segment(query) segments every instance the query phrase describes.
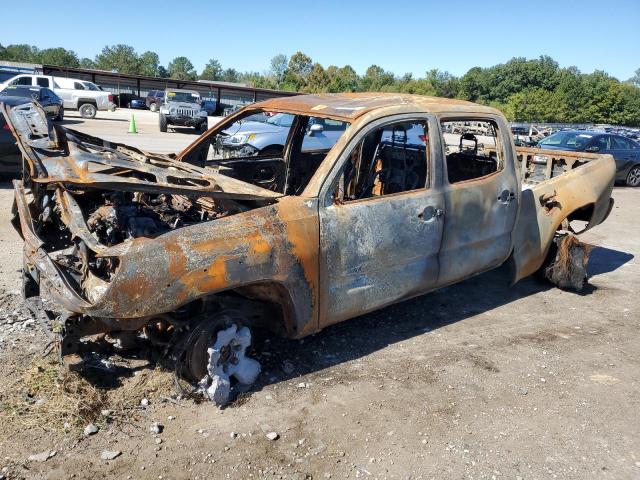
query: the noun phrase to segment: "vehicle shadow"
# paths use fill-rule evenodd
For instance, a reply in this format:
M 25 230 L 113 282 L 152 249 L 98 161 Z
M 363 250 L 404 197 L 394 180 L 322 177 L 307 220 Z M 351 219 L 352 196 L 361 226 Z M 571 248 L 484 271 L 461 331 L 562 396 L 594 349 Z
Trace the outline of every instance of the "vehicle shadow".
M 82 120 L 80 120 L 64 118 L 62 121 L 58 121 L 54 123 L 57 125 L 65 126 L 72 125 L 81 124 L 86 123 Z
M 529 277 L 510 287 L 507 267 L 501 267 L 448 287 L 433 292 L 327 328 L 317 334 L 298 340 L 293 340 L 277 337 L 267 332 L 255 331 L 251 356 L 261 363 L 262 373 L 256 383 L 248 388 L 234 388 L 233 395 L 245 397 L 258 392 L 268 385 L 285 382 L 361 358 L 394 344 L 495 309 L 523 298 L 554 288 L 551 284 Z M 591 275 L 613 271 L 632 259 L 633 255 L 605 248 L 597 248 L 591 253 Z M 587 285 L 581 295 L 587 295 L 596 290 L 595 286 Z M 133 374 L 125 368 L 117 372 L 124 377 Z M 108 384 L 115 387 L 121 383 L 112 378 Z M 94 377 L 92 381 L 102 387 L 107 386 Z M 170 368 L 165 361 L 157 359 L 159 365 Z M 139 350 L 133 358 L 139 359 L 144 355 Z M 149 364 L 152 369 L 155 364 L 153 360 Z M 231 402 L 230 409 L 235 405 Z
M 363 357 L 388 346 L 495 309 L 518 300 L 556 287 L 531 276 L 510 287 L 507 267 L 503 267 L 436 291 L 327 328 L 317 334 L 298 341 L 269 337 L 256 339 L 255 356 L 261 362 L 264 373 L 250 391 L 255 392 L 270 384 L 287 381 Z M 635 257 L 631 254 L 606 248 L 598 247 L 591 252 L 589 276 L 615 271 Z M 587 283 L 580 295 L 588 295 L 596 291 L 596 287 Z
M 610 249 L 605 247 L 595 247 L 591 252 L 589 262 L 587 266 L 587 274 L 591 277 L 616 270 L 621 266 L 627 263 L 633 259 L 634 255 L 628 253 Z
M 299 341 L 276 338 L 258 338 L 255 347 L 255 356 L 262 363 L 264 373 L 251 390 L 258 391 L 266 385 L 290 380 L 298 376 L 306 375 L 366 356 L 385 347 L 466 319 L 554 287 L 532 278 L 528 278 L 510 287 L 507 268 L 500 268 L 442 289 L 327 328 L 317 334 Z
M 20 173 L 16 173 L 14 174 L 0 174 L 0 190 L 13 190 L 13 187 L 12 180 L 21 178 L 21 174 Z
M 93 119 L 83 119 L 79 117 L 71 117 L 73 118 L 66 117 L 58 124 L 64 125 L 80 124 L 85 124 L 94 120 L 113 122 L 125 123 L 130 121 L 129 119 L 111 118 L 97 116 Z
M 190 127 L 169 126 L 169 132 L 174 131 L 172 132 L 178 133 L 196 135 L 201 135 L 202 132 L 201 132 L 197 129 Z

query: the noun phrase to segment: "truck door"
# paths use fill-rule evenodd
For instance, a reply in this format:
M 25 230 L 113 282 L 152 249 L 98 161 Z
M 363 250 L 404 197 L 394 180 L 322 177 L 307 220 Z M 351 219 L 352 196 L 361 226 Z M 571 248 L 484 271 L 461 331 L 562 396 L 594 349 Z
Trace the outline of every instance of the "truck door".
M 512 234 L 518 213 L 519 187 L 508 127 L 500 118 L 487 116 L 474 118 L 443 118 L 440 123 L 445 175 L 443 180 L 445 201 L 444 232 L 439 258 L 440 264 L 439 285 L 445 285 L 498 266 L 509 257 L 512 247 Z
M 320 194 L 320 285 L 320 327 L 356 316 L 409 297 L 421 294 L 435 287 L 438 275 L 438 255 L 443 229 L 444 196 L 440 189 L 433 149 L 430 137 L 438 138 L 437 122 L 424 115 L 399 115 L 371 123 L 349 142 L 339 157 Z

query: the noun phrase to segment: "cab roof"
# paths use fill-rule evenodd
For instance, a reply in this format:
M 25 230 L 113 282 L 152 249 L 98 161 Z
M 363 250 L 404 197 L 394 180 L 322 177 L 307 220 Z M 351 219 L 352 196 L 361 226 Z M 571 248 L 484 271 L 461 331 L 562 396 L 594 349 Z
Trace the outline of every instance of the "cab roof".
M 254 104 L 247 108 L 257 108 L 265 110 L 284 111 L 300 114 L 337 118 L 348 121 L 352 121 L 367 113 L 394 107 L 403 107 L 408 112 L 427 112 L 438 113 L 445 112 L 501 114 L 496 109 L 461 100 L 419 95 L 377 92 L 367 93 L 316 94 L 274 98 Z
M 189 93 L 193 94 L 200 95 L 200 93 L 194 90 L 185 89 L 173 88 L 169 88 L 171 87 L 165 89 L 166 92 L 174 92 Z

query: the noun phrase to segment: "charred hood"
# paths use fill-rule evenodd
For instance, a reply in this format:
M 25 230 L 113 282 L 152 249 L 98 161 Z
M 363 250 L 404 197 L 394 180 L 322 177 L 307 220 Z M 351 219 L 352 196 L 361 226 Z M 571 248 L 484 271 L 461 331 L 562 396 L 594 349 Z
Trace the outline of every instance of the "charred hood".
M 54 125 L 47 120 L 41 108 L 35 104 L 27 104 L 12 109 L 7 105 L 3 105 L 3 111 L 25 157 L 31 180 L 38 184 L 61 185 L 77 188 L 104 189 L 133 192 L 176 194 L 192 197 L 206 196 L 212 198 L 273 201 L 282 195 L 218 173 L 210 169 L 195 166 L 175 160 L 172 156 L 149 153 L 130 146 L 108 141 L 73 130 Z

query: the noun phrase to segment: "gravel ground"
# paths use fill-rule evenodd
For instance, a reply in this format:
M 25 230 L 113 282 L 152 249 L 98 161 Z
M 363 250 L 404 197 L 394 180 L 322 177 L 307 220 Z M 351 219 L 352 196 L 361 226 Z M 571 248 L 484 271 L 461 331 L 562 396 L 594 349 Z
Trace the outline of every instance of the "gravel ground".
M 640 342 L 638 332 L 640 297 L 640 190 L 615 189 L 616 206 L 607 222 L 582 238 L 596 245 L 589 264 L 590 288 L 582 295 L 557 290 L 529 278 L 510 288 L 502 271 L 493 271 L 436 292 L 332 327 L 299 342 L 267 337 L 257 338 L 254 355 L 264 366 L 258 384 L 225 410 L 177 398 L 170 389 L 148 396 L 149 402 L 124 422 L 96 418 L 97 433 L 85 435 L 82 427 L 72 429 L 27 427 L 15 419 L 0 418 L 0 478 L 171 478 L 249 478 L 530 479 L 640 478 Z M 49 337 L 21 306 L 19 296 L 20 240 L 7 222 L 12 194 L 8 184 L 2 183 L 0 195 L 0 399 L 9 391 L 30 363 L 40 357 Z M 119 379 L 110 388 L 116 392 L 149 370 L 142 366 Z

